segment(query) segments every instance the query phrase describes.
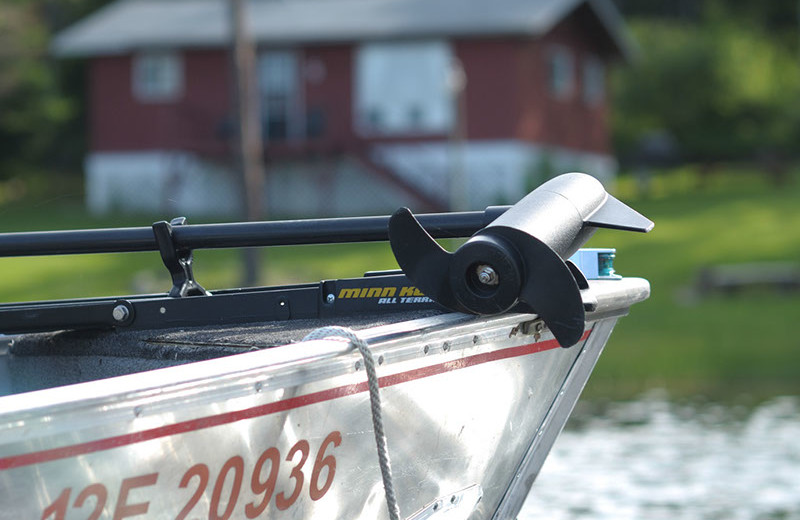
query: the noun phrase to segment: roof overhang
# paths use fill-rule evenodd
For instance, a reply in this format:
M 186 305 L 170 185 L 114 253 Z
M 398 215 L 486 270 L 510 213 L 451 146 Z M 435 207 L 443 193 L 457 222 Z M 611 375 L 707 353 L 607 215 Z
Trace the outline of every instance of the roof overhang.
M 379 40 L 442 37 L 481 37 L 515 35 L 539 36 L 547 32 L 584 3 L 593 11 L 622 58 L 631 58 L 635 48 L 619 13 L 610 0 L 283 0 L 250 0 L 248 7 L 248 27 L 254 40 L 260 45 L 310 45 Z M 224 0 L 118 0 L 57 34 L 52 43 L 52 51 L 60 57 L 83 57 L 129 53 L 144 48 L 220 47 L 229 45 L 232 40 L 228 2 Z

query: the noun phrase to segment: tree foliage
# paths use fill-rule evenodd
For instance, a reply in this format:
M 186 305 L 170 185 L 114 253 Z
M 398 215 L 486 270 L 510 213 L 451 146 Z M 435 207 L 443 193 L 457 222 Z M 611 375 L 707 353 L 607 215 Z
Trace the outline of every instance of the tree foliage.
M 58 61 L 48 53 L 51 35 L 109 0 L 9 0 L 0 3 L 0 179 L 34 170 L 67 171 L 78 171 L 85 149 L 84 109 L 85 85 L 82 63 L 73 61 Z
M 656 132 L 666 132 L 674 138 L 684 160 L 747 159 L 763 154 L 790 154 L 800 135 L 800 68 L 797 54 L 772 35 L 761 25 L 711 6 L 700 23 L 676 19 L 642 18 L 629 22 L 641 49 L 641 56 L 632 66 L 620 68 L 613 78 L 614 135 L 617 149 L 629 158 L 641 144 L 641 137 Z
M 0 175 L 6 176 L 33 163 L 40 163 L 42 157 L 49 153 L 62 125 L 74 116 L 75 106 L 67 97 L 61 94 L 52 62 L 46 58 L 48 35 L 46 29 L 38 18 L 35 5 L 20 2 L 0 4 Z

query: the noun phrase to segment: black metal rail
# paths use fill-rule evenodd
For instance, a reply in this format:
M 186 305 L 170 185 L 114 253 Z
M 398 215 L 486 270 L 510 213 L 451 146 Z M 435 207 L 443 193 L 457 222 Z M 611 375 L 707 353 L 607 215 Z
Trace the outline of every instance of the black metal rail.
M 0 234 L 0 257 L 48 255 L 159 251 L 172 277 L 173 288 L 165 294 L 0 304 L 0 333 L 10 334 L 67 329 L 151 329 L 192 326 L 224 325 L 294 319 L 346 316 L 355 314 L 432 309 L 437 305 L 417 290 L 400 271 L 380 273 L 362 278 L 327 281 L 283 287 L 264 287 L 207 291 L 195 281 L 192 269 L 192 250 L 199 249 L 357 242 L 388 240 L 389 216 L 372 216 L 263 222 L 187 225 L 183 218 L 153 223 L 151 227 L 8 233 Z M 472 212 L 427 214 L 418 216 L 422 225 L 435 238 L 467 237 L 488 225 L 509 208 L 500 206 Z
M 175 248 L 184 250 L 289 245 L 382 241 L 388 240 L 389 216 L 356 217 L 258 222 L 181 225 L 172 226 L 172 238 Z M 126 228 L 9 233 L 0 233 L 0 257 L 152 251 L 160 250 L 152 227 L 132 227 Z M 435 238 L 448 238 L 467 237 L 489 224 L 507 210 L 510 206 L 493 206 L 483 211 L 424 214 L 417 217 L 422 226 Z
M 328 280 L 322 282 L 279 287 L 263 287 L 212 291 L 200 296 L 174 297 L 163 294 L 0 304 L 0 334 L 10 334 L 65 330 L 84 330 L 121 329 L 134 330 L 182 327 L 215 327 L 300 319 L 331 318 L 369 314 L 426 310 L 438 308 L 434 302 L 420 293 L 402 273 L 400 271 L 361 278 Z

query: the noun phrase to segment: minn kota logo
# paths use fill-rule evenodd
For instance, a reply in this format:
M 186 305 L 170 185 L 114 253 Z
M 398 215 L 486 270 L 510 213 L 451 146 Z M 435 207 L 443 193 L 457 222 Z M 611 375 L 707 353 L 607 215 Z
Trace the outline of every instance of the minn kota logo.
M 399 287 L 390 286 L 386 287 L 344 288 L 339 291 L 338 299 L 366 299 L 377 298 L 377 304 L 397 304 L 432 303 L 431 299 L 423 294 L 420 290 L 413 286 L 407 286 Z

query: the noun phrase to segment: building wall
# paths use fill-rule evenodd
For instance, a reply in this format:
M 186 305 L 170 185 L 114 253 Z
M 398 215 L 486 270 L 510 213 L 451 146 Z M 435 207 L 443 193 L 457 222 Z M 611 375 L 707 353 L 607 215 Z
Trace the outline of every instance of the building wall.
M 611 153 L 607 96 L 596 104 L 587 104 L 583 98 L 584 80 L 581 66 L 588 57 L 597 56 L 609 69 L 605 51 L 589 31 L 585 30 L 586 24 L 582 17 L 573 15 L 562 22 L 540 39 L 528 41 L 518 47 L 518 60 L 520 67 L 519 83 L 526 94 L 522 98 L 521 116 L 515 134 L 518 138 L 528 141 L 594 153 Z M 559 46 L 569 49 L 574 59 L 574 88 L 570 95 L 562 99 L 553 96 L 548 87 L 548 57 L 553 48 Z
M 189 217 L 200 215 L 218 216 L 239 214 L 241 208 L 238 186 L 229 170 L 199 157 L 192 153 L 179 150 L 137 150 L 129 151 L 91 152 L 85 160 L 86 188 L 86 204 L 91 213 L 98 215 L 115 212 L 136 213 L 158 213 L 169 219 L 180 214 Z
M 314 118 L 319 117 L 322 123 L 321 133 L 315 136 L 311 131 L 307 144 L 311 150 L 327 153 L 337 153 L 354 146 L 356 139 L 352 126 L 353 107 L 351 94 L 353 90 L 353 45 L 336 45 L 312 47 L 304 50 L 301 71 L 302 83 L 305 87 L 304 95 L 308 122 L 307 129 L 311 130 Z
M 445 142 L 413 143 L 389 143 L 377 145 L 372 154 L 375 161 L 397 172 L 429 196 L 441 199 L 445 204 L 450 203 L 450 208 L 458 210 L 480 210 L 490 205 L 513 204 L 534 188 L 557 174 L 577 171 L 593 175 L 605 185 L 610 186 L 616 172 L 617 164 L 614 158 L 606 154 L 583 152 L 552 146 L 546 146 L 513 139 L 486 139 L 467 142 L 461 145 Z
M 543 38 L 509 37 L 450 41 L 451 53 L 460 60 L 467 76 L 465 99 L 466 134 L 462 143 L 449 132 L 441 134 L 360 135 L 354 124 L 354 106 L 356 47 L 352 44 L 314 46 L 297 50 L 301 108 L 296 114 L 307 138 L 268 143 L 271 206 L 289 215 L 329 215 L 383 212 L 397 208 L 392 202 L 408 196 L 386 179 L 379 180 L 349 163 L 347 158 L 365 158 L 395 173 L 403 185 L 414 186 L 420 195 L 459 207 L 481 208 L 491 204 L 513 202 L 554 173 L 576 170 L 593 174 L 606 183 L 613 177 L 617 165 L 610 153 L 607 100 L 593 106 L 583 102 L 580 63 L 591 54 L 607 59 L 608 49 L 585 12 L 567 18 Z M 105 212 L 114 209 L 179 211 L 190 208 L 192 214 L 235 212 L 236 189 L 230 169 L 231 83 L 228 51 L 219 49 L 183 51 L 184 89 L 174 102 L 141 102 L 132 92 L 132 55 L 94 58 L 90 65 L 91 154 L 87 159 L 87 199 L 94 212 Z M 548 55 L 554 46 L 570 49 L 574 56 L 574 92 L 557 100 L 548 89 Z M 131 197 L 131 178 L 147 179 L 148 190 Z M 294 160 L 302 157 L 306 167 Z
M 519 83 L 520 77 L 520 67 L 518 50 L 524 40 L 507 38 L 457 40 L 454 44 L 457 57 L 461 61 L 466 77 L 466 106 L 467 138 L 471 140 L 498 139 L 505 139 L 514 137 L 519 116 L 520 106 L 525 94 Z
M 240 216 L 241 208 L 239 193 L 230 171 L 190 153 L 179 151 L 134 151 L 130 152 L 93 152 L 86 159 L 86 205 L 93 214 L 101 215 L 113 212 L 161 214 L 168 219 L 178 215 L 187 216 L 190 220 L 199 216 Z M 419 211 L 419 201 L 398 189 L 384 178 L 363 167 L 356 161 L 341 158 L 337 160 L 309 162 L 287 162 L 271 167 L 265 188 L 265 199 L 271 218 L 297 218 L 386 214 L 404 205 Z
M 503 38 L 460 40 L 454 43 L 457 56 L 461 61 L 467 76 L 466 104 L 467 138 L 473 140 L 511 139 L 598 154 L 611 154 L 607 97 L 594 105 L 584 102 L 582 65 L 588 57 L 598 57 L 608 68 L 607 51 L 597 40 L 598 36 L 590 31 L 584 13 L 567 18 L 542 38 Z M 573 57 L 573 90 L 567 97 L 558 98 L 549 91 L 548 55 L 554 47 L 567 48 Z
M 472 140 L 514 139 L 595 153 L 610 153 L 607 100 L 593 107 L 583 102 L 580 65 L 587 56 L 599 53 L 580 16 L 571 16 L 542 38 L 489 38 L 452 41 L 453 54 L 461 61 L 467 76 L 466 101 L 467 139 Z M 180 149 L 212 156 L 222 156 L 228 152 L 227 136 L 231 133 L 231 84 L 228 52 L 217 49 L 183 51 L 184 87 L 181 97 L 173 102 L 142 102 L 133 95 L 131 82 L 132 56 L 97 57 L 90 62 L 90 87 L 91 149 L 95 151 L 169 149 Z M 313 46 L 299 51 L 299 70 L 303 111 L 300 115 L 308 137 L 305 141 L 269 144 L 277 154 L 310 151 L 326 153 L 354 150 L 365 151 L 373 143 L 443 140 L 450 135 L 359 136 L 354 129 L 354 44 Z M 557 99 L 548 92 L 548 53 L 554 45 L 572 49 L 575 60 L 575 90 L 567 99 Z
M 100 57 L 91 60 L 89 71 L 90 93 L 90 148 L 94 151 L 121 151 L 167 149 L 177 149 L 201 152 L 206 155 L 221 156 L 227 152 L 226 127 L 230 112 L 230 79 L 227 53 L 221 50 L 190 50 L 182 53 L 184 69 L 183 91 L 177 100 L 166 102 L 142 102 L 134 96 L 132 86 L 132 55 Z

